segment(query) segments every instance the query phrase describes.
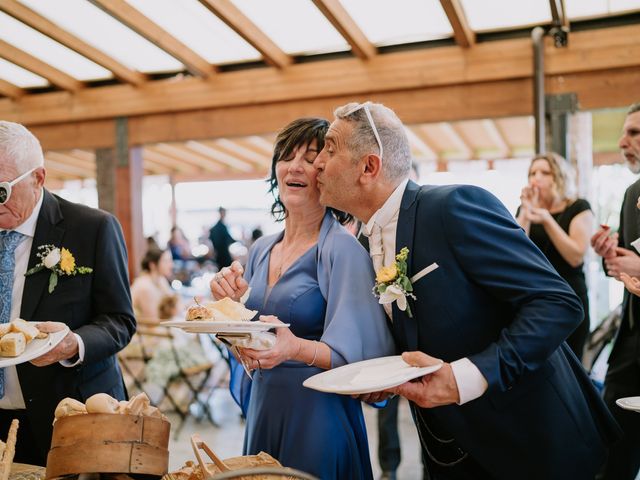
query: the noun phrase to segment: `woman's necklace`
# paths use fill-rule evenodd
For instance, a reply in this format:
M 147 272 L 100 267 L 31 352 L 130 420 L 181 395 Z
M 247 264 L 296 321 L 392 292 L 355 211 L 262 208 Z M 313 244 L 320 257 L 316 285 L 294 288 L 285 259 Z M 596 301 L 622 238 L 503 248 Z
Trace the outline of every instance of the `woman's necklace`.
M 282 243 L 281 250 L 280 254 L 281 260 L 275 270 L 276 281 L 280 279 L 282 275 L 285 265 L 290 266 L 289 262 L 293 263 L 295 257 L 299 250 L 300 249 L 293 247 L 285 256 L 285 248 Z

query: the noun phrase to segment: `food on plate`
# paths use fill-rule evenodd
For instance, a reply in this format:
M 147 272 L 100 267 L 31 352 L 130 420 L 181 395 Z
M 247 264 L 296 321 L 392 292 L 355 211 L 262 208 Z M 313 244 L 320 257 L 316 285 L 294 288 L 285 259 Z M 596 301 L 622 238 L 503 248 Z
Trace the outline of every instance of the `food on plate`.
M 204 306 L 198 304 L 190 307 L 187 310 L 186 321 L 209 321 L 214 320 L 214 315 L 212 311 L 208 308 Z
M 16 319 L 11 322 L 11 331 L 24 334 L 26 341 L 29 342 L 38 336 L 40 332 L 38 328 L 22 319 Z
M 12 332 L 6 334 L 0 338 L 0 356 L 7 357 L 15 357 L 20 355 L 25 351 L 27 342 L 24 334 L 17 332 Z
M 54 413 L 55 418 L 57 419 L 65 416 L 69 416 L 82 414 L 86 414 L 87 412 L 86 406 L 81 402 L 75 399 L 67 397 L 60 401 Z
M 223 460 L 226 465 L 232 470 L 236 470 L 263 467 L 282 467 L 281 463 L 267 453 L 261 452 L 256 455 L 251 455 L 228 458 Z M 187 461 L 183 467 L 176 471 L 170 473 L 175 480 L 205 480 L 206 476 L 199 465 L 192 461 Z M 219 468 L 213 463 L 206 465 L 211 474 L 221 473 Z M 260 475 L 258 476 L 252 475 L 251 478 L 257 480 L 266 480 L 275 477 L 271 475 Z
M 54 422 L 63 417 L 82 414 L 95 414 L 99 413 L 112 414 L 125 414 L 137 416 L 146 416 L 160 418 L 166 421 L 166 417 L 160 412 L 158 408 L 151 405 L 149 399 L 145 393 L 141 393 L 128 400 L 119 401 L 105 393 L 99 393 L 87 398 L 86 405 L 79 401 L 68 397 L 60 401 L 55 411 L 55 417 Z
M 17 419 L 13 419 L 9 430 L 6 443 L 0 440 L 0 480 L 8 480 L 15 453 L 15 449 L 17 437 L 17 433 L 19 425 L 19 421 Z
M 218 301 L 210 303 L 206 306 L 213 311 L 215 320 L 230 321 L 248 321 L 256 315 L 257 311 L 248 309 L 241 303 L 235 301 L 228 297 L 226 297 Z

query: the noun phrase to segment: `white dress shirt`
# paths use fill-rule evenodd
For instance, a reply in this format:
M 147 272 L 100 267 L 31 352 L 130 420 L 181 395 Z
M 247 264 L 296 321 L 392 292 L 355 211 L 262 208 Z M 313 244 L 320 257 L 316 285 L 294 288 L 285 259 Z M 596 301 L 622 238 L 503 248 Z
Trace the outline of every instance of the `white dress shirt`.
M 401 182 L 379 210 L 374 213 L 367 223 L 362 226 L 361 232 L 369 238 L 370 255 L 374 258 L 375 254 L 382 250 L 383 254 L 383 265 L 389 265 L 395 261 L 396 249 L 396 233 L 400 207 L 408 181 L 407 179 Z M 480 371 L 468 358 L 464 357 L 451 363 L 452 370 L 457 384 L 460 397 L 460 405 L 480 397 L 488 387 L 488 383 Z M 372 245 L 372 242 L 378 238 L 374 233 L 376 228 L 380 228 L 382 245 Z M 384 305 L 387 314 L 391 319 L 391 304 Z
M 14 230 L 25 236 L 15 249 L 15 262 L 10 319 L 19 318 L 21 309 L 22 298 L 25 284 L 25 278 L 36 228 L 37 220 L 42 206 L 44 194 L 42 190 L 39 200 L 29 218 Z M 0 409 L 25 409 L 25 404 L 18 378 L 16 366 L 5 367 L 5 378 L 4 383 L 5 395 L 0 400 Z M 80 337 L 76 334 L 79 344 L 79 360 L 73 363 L 66 361 L 59 362 L 65 366 L 73 366 L 81 362 L 84 356 L 84 345 Z

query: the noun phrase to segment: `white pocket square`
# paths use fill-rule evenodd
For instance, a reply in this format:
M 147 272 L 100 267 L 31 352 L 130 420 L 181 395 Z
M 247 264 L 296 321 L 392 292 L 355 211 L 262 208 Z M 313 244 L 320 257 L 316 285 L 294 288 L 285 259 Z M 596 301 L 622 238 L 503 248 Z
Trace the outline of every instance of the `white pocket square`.
M 439 268 L 438 264 L 434 262 L 420 271 L 410 278 L 411 283 L 415 283 L 416 282 L 426 275 Z

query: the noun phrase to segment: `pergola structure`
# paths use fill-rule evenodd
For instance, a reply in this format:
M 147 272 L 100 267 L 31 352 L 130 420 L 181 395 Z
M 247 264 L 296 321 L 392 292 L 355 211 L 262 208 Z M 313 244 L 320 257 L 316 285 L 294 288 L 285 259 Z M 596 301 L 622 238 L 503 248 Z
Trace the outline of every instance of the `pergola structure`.
M 142 248 L 140 185 L 144 174 L 167 174 L 173 182 L 197 180 L 259 178 L 268 172 L 274 132 L 295 117 L 314 115 L 331 118 L 333 108 L 349 101 L 375 100 L 391 106 L 406 123 L 415 157 L 446 169 L 446 161 L 462 159 L 496 159 L 531 154 L 533 147 L 533 55 L 530 33 L 532 26 L 552 27 L 554 6 L 565 5 L 571 29 L 567 47 L 555 48 L 552 38 L 544 38 L 545 82 L 547 94 L 575 93 L 581 110 L 623 107 L 640 99 L 640 1 L 628 0 L 589 2 L 591 11 L 580 0 L 515 2 L 507 0 L 397 0 L 393 2 L 352 0 L 59 0 L 51 3 L 32 0 L 0 0 L 0 119 L 24 123 L 39 137 L 45 150 L 51 187 L 67 179 L 97 178 L 100 206 L 115 213 L 123 224 L 132 266 L 136 264 Z M 615 141 L 605 138 L 595 162 L 615 162 Z M 398 27 L 385 38 L 379 32 L 390 25 Z M 132 56 L 137 51 L 146 51 L 138 66 Z M 283 36 L 290 28 L 299 38 Z M 327 42 L 316 31 L 321 26 Z

